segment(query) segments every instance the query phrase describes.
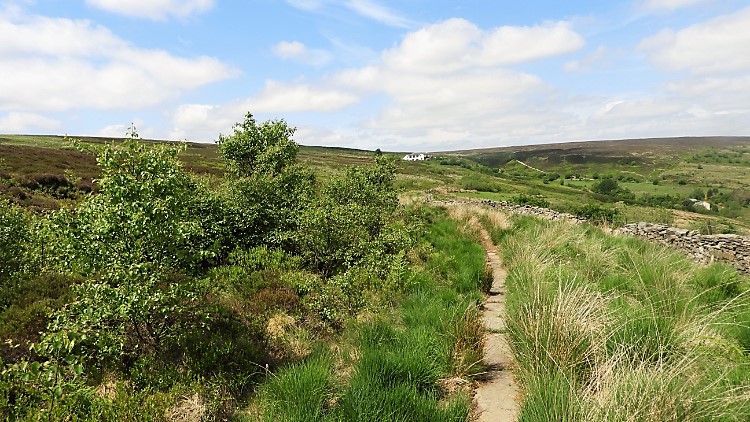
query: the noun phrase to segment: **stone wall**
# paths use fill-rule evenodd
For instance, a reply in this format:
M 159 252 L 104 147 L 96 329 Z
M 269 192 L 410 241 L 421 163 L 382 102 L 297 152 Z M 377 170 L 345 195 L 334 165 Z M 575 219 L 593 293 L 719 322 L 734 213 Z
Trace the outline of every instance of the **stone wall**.
M 617 230 L 620 234 L 630 235 L 654 242 L 677 248 L 690 255 L 698 262 L 707 264 L 717 261 L 727 262 L 745 273 L 750 273 L 750 238 L 731 234 L 707 235 L 701 235 L 698 231 L 692 230 L 679 229 L 660 224 L 644 223 L 630 223 Z
M 699 263 L 707 264 L 717 261 L 729 263 L 742 272 L 750 273 L 750 238 L 730 234 L 708 235 L 702 235 L 697 231 L 680 229 L 658 224 L 640 222 L 628 224 L 614 231 L 615 234 L 628 235 L 669 246 L 682 251 L 690 256 Z M 437 201 L 429 200 L 430 203 L 437 205 L 466 205 L 483 206 L 523 215 L 531 215 L 552 220 L 566 219 L 576 223 L 586 222 L 586 220 L 571 214 L 558 212 L 550 209 L 530 206 L 525 206 L 502 201 L 480 200 L 463 200 Z
M 515 204 L 504 201 L 482 200 L 454 200 L 442 201 L 428 200 L 431 204 L 439 206 L 444 205 L 466 205 L 483 206 L 523 215 L 530 215 L 552 220 L 558 220 L 563 219 L 572 221 L 578 223 L 587 222 L 587 220 L 568 213 L 559 212 L 546 208 Z

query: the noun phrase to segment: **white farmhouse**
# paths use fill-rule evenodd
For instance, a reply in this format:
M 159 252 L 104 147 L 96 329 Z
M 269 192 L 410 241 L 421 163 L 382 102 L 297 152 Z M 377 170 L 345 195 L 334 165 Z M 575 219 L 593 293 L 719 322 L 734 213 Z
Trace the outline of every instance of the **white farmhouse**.
M 403 157 L 403 160 L 408 161 L 422 161 L 427 159 L 428 157 L 426 154 L 422 153 L 411 153 L 413 154 L 408 154 Z

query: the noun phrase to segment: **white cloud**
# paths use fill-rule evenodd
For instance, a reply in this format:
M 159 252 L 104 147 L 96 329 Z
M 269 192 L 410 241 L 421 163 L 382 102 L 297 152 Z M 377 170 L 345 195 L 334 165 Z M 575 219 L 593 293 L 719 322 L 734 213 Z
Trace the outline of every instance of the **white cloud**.
M 106 28 L 84 20 L 0 14 L 0 110 L 64 110 L 89 107 L 108 109 L 153 106 L 165 100 L 177 97 L 183 92 L 233 76 L 236 71 L 214 58 L 207 57 L 187 58 L 175 56 L 165 51 L 139 48 L 116 36 Z
M 531 27 L 502 26 L 489 33 L 483 41 L 480 62 L 487 65 L 503 65 L 520 63 L 547 57 L 578 51 L 584 44 L 583 38 L 570 28 L 570 23 L 560 21 Z
M 750 70 L 750 54 L 746 54 L 750 43 L 750 8 L 746 8 L 735 13 L 722 16 L 679 30 L 666 29 L 653 36 L 643 40 L 639 45 L 639 49 L 648 54 L 649 59 L 658 67 L 669 70 L 687 70 L 691 72 L 701 74 L 723 72 L 745 71 Z
M 583 38 L 571 29 L 567 22 L 557 22 L 534 26 L 519 27 L 503 26 L 485 32 L 467 20 L 454 18 L 429 26 L 408 34 L 399 45 L 383 54 L 383 61 L 386 66 L 405 71 L 434 74 L 455 72 L 478 66 L 493 67 L 522 63 L 572 52 L 581 48 L 584 44 Z
M 362 134 L 381 147 L 403 150 L 408 146 L 430 145 L 437 149 L 444 143 L 480 145 L 496 141 L 500 133 L 528 137 L 555 121 L 566 118 L 554 108 L 554 91 L 538 77 L 519 71 L 508 69 L 510 65 L 568 53 L 581 47 L 584 41 L 564 21 L 528 27 L 500 27 L 486 31 L 463 19 L 450 19 L 407 34 L 400 44 L 382 53 L 380 63 L 366 67 L 344 70 L 331 77 L 328 82 L 364 94 L 384 95 L 390 100 L 376 116 L 361 123 Z
M 61 122 L 57 120 L 34 113 L 22 112 L 10 112 L 2 116 L 0 114 L 0 133 L 26 133 L 52 131 L 58 130 L 61 126 Z
M 416 23 L 381 4 L 372 0 L 287 0 L 286 2 L 293 7 L 302 10 L 311 12 L 320 10 L 325 6 L 334 6 L 341 7 L 355 13 L 360 16 L 390 26 L 402 28 L 407 28 L 414 27 Z
M 275 45 L 273 49 L 274 54 L 278 57 L 285 60 L 291 60 L 314 66 L 323 66 L 331 60 L 331 54 L 325 50 L 317 49 L 310 49 L 302 43 L 298 41 L 282 41 Z
M 267 81 L 263 90 L 256 96 L 220 105 L 204 104 L 186 104 L 179 106 L 172 116 L 172 128 L 169 134 L 169 139 L 187 139 L 197 141 L 215 140 L 219 133 L 227 134 L 235 123 L 242 120 L 243 116 L 249 111 L 256 115 L 261 114 L 277 114 L 297 112 L 329 112 L 339 110 L 358 101 L 358 97 L 340 90 L 318 87 L 302 84 L 286 84 L 274 81 Z
M 110 12 L 133 17 L 144 18 L 155 20 L 163 20 L 173 16 L 182 18 L 193 14 L 205 12 L 214 7 L 215 0 L 86 0 L 86 3 L 94 7 Z
M 275 81 L 267 81 L 263 90 L 256 96 L 241 102 L 241 106 L 258 113 L 282 113 L 308 111 L 321 112 L 329 112 L 339 110 L 357 102 L 359 97 L 341 90 L 332 89 L 304 84 L 287 84 Z
M 670 11 L 699 4 L 704 3 L 711 0 L 645 0 L 643 5 L 646 9 L 660 11 Z
M 203 142 L 217 140 L 219 133 L 228 134 L 234 124 L 242 118 L 244 112 L 240 111 L 236 104 L 230 104 L 223 106 L 200 104 L 186 104 L 178 107 L 172 115 L 172 128 L 168 135 L 169 139 L 184 140 Z
M 132 124 L 135 128 L 141 138 L 151 138 L 148 134 L 150 131 L 144 127 L 144 123 L 142 119 L 137 119 L 132 119 L 130 124 L 114 124 L 108 125 L 96 131 L 93 135 L 95 136 L 107 138 L 121 138 L 127 136 L 129 130 Z
M 253 97 L 222 105 L 183 105 L 173 116 L 172 139 L 199 132 L 207 136 L 205 128 L 210 128 L 211 140 L 220 132 L 225 132 L 249 110 L 256 115 L 301 112 L 327 113 L 347 109 L 356 104 L 360 108 L 347 114 L 350 129 L 326 131 L 303 124 L 297 138 L 300 142 L 314 144 L 355 145 L 396 150 L 408 150 L 417 145 L 438 150 L 446 143 L 476 146 L 497 144 L 499 137 L 516 139 L 534 137 L 549 132 L 554 124 L 576 118 L 571 113 L 559 111 L 558 93 L 537 76 L 507 68 L 511 65 L 569 53 L 582 47 L 583 39 L 565 22 L 553 22 L 527 27 L 501 27 L 485 30 L 464 19 L 450 19 L 407 34 L 399 44 L 382 52 L 379 61 L 367 67 L 346 69 L 312 83 L 268 81 L 263 89 Z M 303 44 L 290 42 L 276 46 L 276 54 L 290 58 L 303 55 L 309 50 Z M 380 110 L 372 110 L 372 103 L 362 102 L 376 97 Z
M 344 3 L 344 6 L 360 15 L 390 26 L 404 28 L 408 28 L 414 26 L 414 22 L 402 16 L 401 16 L 382 5 L 369 0 L 349 0 Z

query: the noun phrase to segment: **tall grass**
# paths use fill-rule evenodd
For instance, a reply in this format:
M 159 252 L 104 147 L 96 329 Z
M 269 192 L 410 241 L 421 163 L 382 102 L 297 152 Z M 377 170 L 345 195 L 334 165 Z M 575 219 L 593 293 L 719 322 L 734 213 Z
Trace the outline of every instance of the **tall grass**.
M 698 267 L 677 252 L 633 239 L 609 236 L 590 227 L 523 217 L 516 220 L 510 229 L 495 230 L 493 234 L 501 244 L 508 269 L 508 333 L 524 395 L 520 417 L 522 421 L 584 420 L 599 421 L 750 421 L 750 354 L 747 347 L 750 336 L 749 287 L 748 280 L 727 266 Z
M 426 213 L 429 229 L 424 240 L 430 244 L 422 262 L 415 262 L 404 276 L 410 279 L 401 295 L 377 299 L 380 308 L 347 322 L 345 331 L 340 338 L 333 338 L 303 362 L 289 367 L 271 376 L 261 388 L 248 419 L 264 421 L 430 421 L 465 422 L 472 406 L 468 387 L 473 376 L 481 372 L 481 356 L 484 330 L 477 305 L 485 271 L 485 252 L 475 241 L 476 232 L 469 226 L 461 226 L 442 212 L 433 210 Z

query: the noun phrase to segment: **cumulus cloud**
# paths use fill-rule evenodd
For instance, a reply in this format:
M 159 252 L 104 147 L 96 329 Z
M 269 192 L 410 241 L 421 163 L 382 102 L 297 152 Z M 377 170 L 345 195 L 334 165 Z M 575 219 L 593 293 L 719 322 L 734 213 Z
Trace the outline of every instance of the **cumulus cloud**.
M 747 53 L 747 47 L 750 43 L 750 8 L 745 8 L 735 13 L 722 16 L 678 30 L 666 29 L 653 36 L 643 40 L 639 45 L 639 49 L 647 54 L 652 63 L 661 68 L 668 70 L 687 70 L 694 73 L 704 74 L 709 73 L 743 71 L 750 70 L 750 57 Z
M 257 95 L 242 102 L 242 106 L 260 113 L 279 113 L 308 111 L 323 112 L 336 111 L 358 102 L 358 97 L 342 90 L 332 89 L 304 84 L 288 84 L 275 81 L 267 81 L 263 90 Z
M 550 22 L 534 26 L 502 27 L 483 29 L 464 19 L 450 19 L 406 34 L 400 43 L 382 52 L 374 64 L 364 67 L 345 69 L 313 82 L 299 83 L 268 81 L 260 92 L 249 98 L 222 105 L 183 105 L 173 116 L 172 138 L 210 127 L 213 134 L 224 132 L 246 112 L 273 114 L 300 112 L 326 113 L 345 110 L 357 104 L 361 111 L 348 113 L 352 129 L 344 134 L 340 128 L 332 132 L 302 125 L 297 139 L 302 143 L 348 145 L 355 139 L 363 146 L 401 150 L 417 144 L 438 149 L 447 143 L 477 146 L 496 144 L 499 136 L 516 139 L 537 136 L 550 131 L 549 126 L 576 117 L 560 110 L 555 91 L 537 76 L 513 69 L 511 65 L 567 54 L 582 48 L 584 41 L 567 22 Z M 309 49 L 301 43 L 288 42 L 275 46 L 276 55 L 290 59 L 305 55 Z M 373 98 L 379 109 L 372 111 Z
M 0 116 L 0 133 L 27 133 L 53 131 L 58 130 L 61 126 L 61 122 L 57 120 L 34 113 L 22 112 L 10 112 Z
M 446 73 L 460 71 L 479 66 L 492 67 L 511 65 L 573 52 L 581 48 L 584 44 L 583 38 L 570 28 L 568 22 L 558 22 L 535 26 L 517 27 L 505 26 L 486 31 L 481 29 L 467 20 L 455 18 L 428 26 L 408 34 L 399 45 L 383 53 L 383 61 L 385 66 L 395 69 L 420 73 Z
M 580 49 L 585 42 L 566 22 L 553 22 L 527 27 L 499 27 L 485 31 L 465 19 L 450 19 L 407 34 L 400 44 L 383 52 L 379 64 L 341 71 L 331 78 L 335 83 L 361 94 L 385 94 L 389 101 L 376 116 L 361 123 L 362 129 L 371 136 L 394 145 L 431 144 L 436 145 L 446 142 L 473 142 L 477 145 L 496 138 L 499 132 L 512 133 L 516 136 L 528 136 L 560 116 L 560 112 L 546 109 L 555 93 L 537 76 L 508 68 L 512 65 L 564 54 Z M 534 113 L 540 108 L 545 108 L 542 114 Z
M 162 20 L 172 17 L 176 17 L 183 18 L 193 14 L 206 12 L 214 7 L 215 0 L 85 0 L 89 5 L 106 11 L 133 17 L 143 18 L 155 20 Z
M 219 133 L 228 133 L 233 125 L 242 119 L 245 114 L 249 111 L 255 114 L 266 114 L 275 115 L 296 112 L 329 112 L 339 110 L 358 101 L 358 97 L 340 90 L 301 84 L 287 84 L 275 81 L 267 81 L 263 90 L 251 98 L 243 99 L 220 105 L 204 104 L 186 104 L 179 106 L 172 116 L 172 128 L 169 134 L 170 139 L 186 139 L 204 141 L 216 139 Z
M 186 140 L 200 142 L 207 142 L 216 140 L 219 134 L 229 134 L 233 125 L 242 119 L 242 116 L 249 110 L 241 110 L 236 102 L 224 105 L 196 104 L 185 104 L 178 107 L 171 116 L 172 128 L 167 136 L 171 139 Z
M 282 41 L 274 46 L 273 51 L 276 56 L 284 60 L 290 60 L 314 66 L 320 66 L 324 65 L 330 61 L 332 57 L 328 51 L 319 49 L 310 49 L 302 43 L 298 41 Z
M 231 77 L 236 71 L 214 58 L 204 56 L 192 58 L 179 57 L 161 50 L 139 48 L 118 37 L 106 28 L 84 20 L 35 16 L 0 14 L 0 110 L 53 110 L 58 111 L 89 107 L 104 109 L 130 108 L 156 105 L 165 100 L 174 98 L 189 90 Z

